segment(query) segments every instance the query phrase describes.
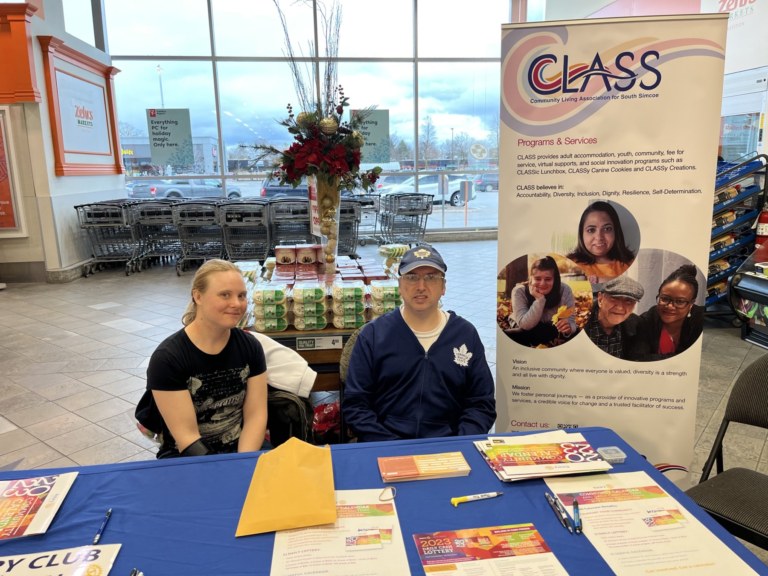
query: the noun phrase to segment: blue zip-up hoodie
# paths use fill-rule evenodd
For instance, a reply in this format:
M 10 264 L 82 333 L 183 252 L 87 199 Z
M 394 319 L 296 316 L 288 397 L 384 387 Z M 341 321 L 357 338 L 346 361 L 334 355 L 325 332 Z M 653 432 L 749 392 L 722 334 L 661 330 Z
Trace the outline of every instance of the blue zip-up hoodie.
M 352 352 L 344 390 L 343 410 L 345 421 L 361 441 L 370 441 L 483 434 L 489 431 L 496 417 L 493 379 L 485 357 L 484 348 L 476 330 L 471 323 L 451 312 L 443 330 L 427 352 L 402 317 L 400 310 L 396 309 L 367 324 L 361 331 Z

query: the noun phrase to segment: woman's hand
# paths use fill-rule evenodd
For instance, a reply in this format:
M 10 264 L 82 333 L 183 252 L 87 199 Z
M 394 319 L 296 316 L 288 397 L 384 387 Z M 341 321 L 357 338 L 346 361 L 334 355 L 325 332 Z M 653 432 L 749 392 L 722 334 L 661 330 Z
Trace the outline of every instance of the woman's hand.
M 544 294 L 535 286 L 531 284 L 529 286 L 529 291 L 530 293 L 537 301 L 542 299 L 545 298 L 545 294 Z
M 568 319 L 559 319 L 555 325 L 559 333 L 560 333 L 566 336 L 570 335 L 572 331 L 571 326 Z

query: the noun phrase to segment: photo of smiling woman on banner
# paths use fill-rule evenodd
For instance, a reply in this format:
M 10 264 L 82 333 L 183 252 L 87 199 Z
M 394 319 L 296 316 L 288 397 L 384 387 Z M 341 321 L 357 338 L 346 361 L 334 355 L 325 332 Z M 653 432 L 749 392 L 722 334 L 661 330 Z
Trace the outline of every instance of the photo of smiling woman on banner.
M 499 274 L 500 286 L 497 314 L 499 324 L 509 338 L 521 345 L 536 348 L 549 348 L 565 343 L 576 335 L 585 324 L 591 304 L 591 289 L 578 268 L 571 262 L 559 255 L 530 255 L 515 259 Z
M 621 275 L 628 269 L 634 260 L 639 243 L 639 232 L 636 220 L 621 206 L 625 217 L 621 217 L 615 203 L 599 200 L 589 204 L 582 214 L 577 229 L 577 246 L 566 256 L 579 266 L 592 284 L 601 283 Z

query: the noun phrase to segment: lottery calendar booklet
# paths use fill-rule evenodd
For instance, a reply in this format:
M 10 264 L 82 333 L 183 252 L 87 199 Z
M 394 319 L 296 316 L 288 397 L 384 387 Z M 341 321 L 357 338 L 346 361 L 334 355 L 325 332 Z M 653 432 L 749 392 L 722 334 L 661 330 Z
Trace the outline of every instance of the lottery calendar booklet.
M 395 506 L 393 487 L 361 490 L 336 490 L 337 521 L 333 524 L 304 528 L 277 531 L 275 535 L 270 576 L 362 576 L 385 576 L 410 574 L 405 547 Z
M 568 575 L 532 522 L 523 524 L 441 531 L 432 533 L 416 534 L 413 537 L 425 573 L 458 576 L 497 576 L 501 574 L 524 574 L 528 576 L 553 576 Z
M 570 433 L 563 430 L 516 436 L 494 436 L 484 440 L 473 441 L 475 446 L 499 479 L 505 482 L 561 475 L 600 472 L 612 469 L 611 465 L 602 458 L 580 433 Z
M 67 473 L 0 481 L 0 540 L 45 533 L 74 482 L 78 472 Z

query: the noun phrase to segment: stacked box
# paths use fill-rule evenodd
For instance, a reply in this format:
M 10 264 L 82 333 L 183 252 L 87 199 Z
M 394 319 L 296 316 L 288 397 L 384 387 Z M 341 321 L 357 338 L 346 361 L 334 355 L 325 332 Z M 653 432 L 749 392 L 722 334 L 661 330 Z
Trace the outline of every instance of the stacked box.
M 384 280 L 372 280 L 370 283 L 371 309 L 371 319 L 374 319 L 400 306 L 402 302 L 399 292 L 399 285 L 397 279 L 386 279 Z
M 332 321 L 335 328 L 342 329 L 354 329 L 362 326 L 365 322 L 365 302 L 366 288 L 363 280 L 352 280 L 350 281 L 338 280 L 331 285 L 332 307 Z
M 253 326 L 260 332 L 284 331 L 288 326 L 288 289 L 286 284 L 268 283 L 257 285 L 252 292 L 253 308 Z
M 292 292 L 293 308 L 293 324 L 296 329 L 301 330 L 317 330 L 325 328 L 328 323 L 326 312 L 326 304 L 327 292 L 325 288 L 322 284 L 316 281 L 297 281 L 294 286 Z

